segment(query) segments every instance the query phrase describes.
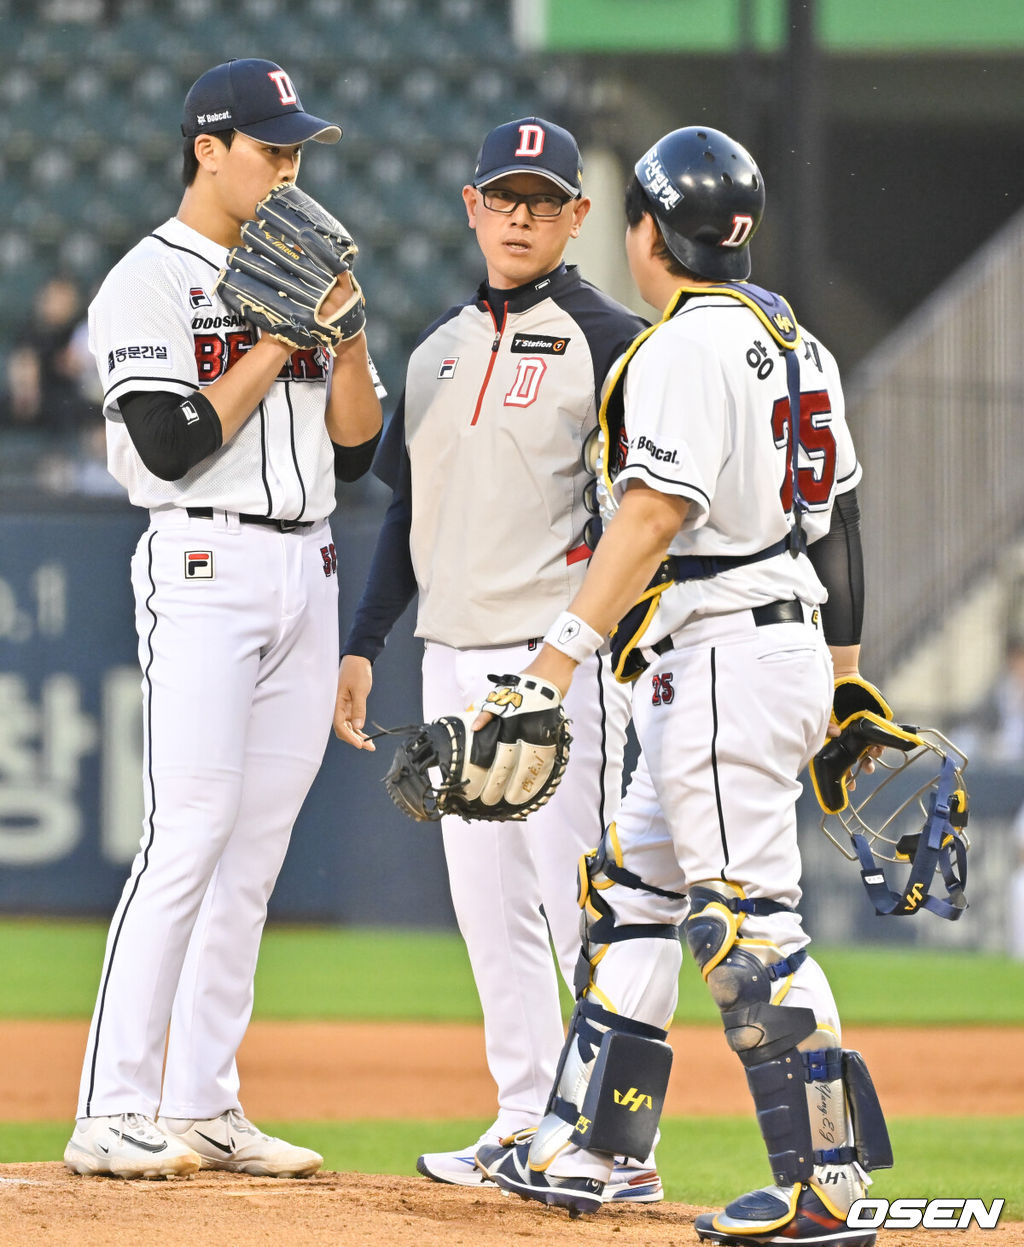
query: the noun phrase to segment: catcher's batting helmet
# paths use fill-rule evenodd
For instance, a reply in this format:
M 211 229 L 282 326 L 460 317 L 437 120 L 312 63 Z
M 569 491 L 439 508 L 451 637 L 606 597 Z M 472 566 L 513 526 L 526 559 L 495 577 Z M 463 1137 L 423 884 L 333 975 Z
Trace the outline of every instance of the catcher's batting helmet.
M 709 280 L 745 280 L 751 273 L 749 242 L 761 221 L 765 199 L 763 178 L 751 155 L 725 133 L 706 127 L 686 127 L 665 135 L 636 163 L 635 174 L 652 207 L 669 251 L 694 274 Z
M 841 811 L 824 815 L 819 826 L 847 858 L 859 861 L 864 885 L 878 915 L 904 916 L 925 909 L 955 921 L 967 906 L 964 891 L 966 872 L 968 797 L 963 775 L 968 757 L 934 728 L 903 727 L 908 736 L 907 751 L 898 755 L 894 763 L 891 750 L 875 761 L 874 773 L 859 772 L 849 801 Z M 889 885 L 882 862 L 909 867 L 905 883 L 893 887 Z M 933 894 L 936 871 L 945 887 L 945 897 Z

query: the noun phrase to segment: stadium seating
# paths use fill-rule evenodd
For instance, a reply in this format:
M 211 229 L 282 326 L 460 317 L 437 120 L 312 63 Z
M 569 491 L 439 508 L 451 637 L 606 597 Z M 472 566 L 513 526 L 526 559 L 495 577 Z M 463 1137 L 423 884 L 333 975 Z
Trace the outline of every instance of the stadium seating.
M 173 213 L 180 197 L 180 106 L 190 82 L 212 63 L 233 56 L 261 56 L 281 61 L 299 83 L 306 105 L 341 123 L 346 135 L 340 148 L 309 151 L 302 182 L 336 210 L 361 243 L 360 272 L 370 300 L 369 336 L 375 359 L 393 397 L 401 388 L 405 358 L 418 331 L 452 301 L 466 295 L 482 277 L 481 261 L 465 222 L 460 190 L 471 175 L 476 148 L 486 128 L 516 116 L 543 111 L 572 125 L 569 79 L 546 65 L 544 74 L 512 44 L 507 4 L 498 0 L 308 0 L 286 7 L 277 0 L 39 0 L 0 0 L 9 64 L 0 82 L 0 108 L 6 121 L 0 139 L 0 200 L 21 209 L 0 250 L 0 354 L 18 331 L 15 321 L 49 272 L 68 270 L 88 292 L 117 258 L 152 226 Z

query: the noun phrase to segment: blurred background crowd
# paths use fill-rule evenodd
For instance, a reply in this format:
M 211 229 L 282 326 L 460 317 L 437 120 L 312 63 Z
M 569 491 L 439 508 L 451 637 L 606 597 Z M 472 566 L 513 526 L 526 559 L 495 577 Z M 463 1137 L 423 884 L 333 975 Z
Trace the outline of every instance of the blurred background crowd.
M 1024 500 L 1024 92 L 1024 11 L 1017 0 L 994 0 L 978 12 L 951 0 L 896 6 L 872 0 L 382 0 L 0 0 L 4 44 L 0 80 L 0 197 L 5 223 L 0 240 L 0 690 L 18 688 L 45 718 L 50 641 L 68 636 L 71 605 L 57 610 L 55 584 L 72 584 L 68 534 L 94 534 L 85 558 L 93 567 L 105 533 L 137 532 L 138 522 L 106 470 L 97 375 L 86 345 L 86 305 L 105 272 L 145 232 L 174 213 L 180 197 L 180 104 L 192 80 L 228 57 L 267 56 L 289 70 L 307 107 L 344 125 L 341 145 L 307 154 L 301 182 L 344 220 L 360 243 L 359 275 L 369 301 L 369 345 L 394 405 L 414 338 L 446 306 L 469 295 L 482 275 L 460 197 L 483 133 L 506 119 L 540 113 L 577 134 L 595 207 L 572 256 L 590 278 L 650 317 L 629 285 L 622 254 L 621 192 L 633 161 L 665 130 L 699 122 L 725 129 L 751 148 L 766 177 L 769 210 L 753 247 L 755 281 L 781 291 L 836 354 L 847 380 L 850 421 L 866 471 L 862 492 L 869 595 L 864 664 L 905 720 L 936 724 L 970 754 L 978 829 L 972 859 L 998 895 L 999 943 L 1024 949 L 1004 884 L 1024 861 Z M 11 793 L 41 771 L 47 745 L 37 724 L 30 756 L 0 730 L 0 860 L 17 863 L 36 825 Z M 73 796 L 79 827 L 62 861 L 102 838 L 105 737 Z M 369 544 L 387 499 L 369 479 L 344 493 L 344 521 Z M 74 673 L 89 712 L 101 720 L 102 661 L 94 674 Z M 126 638 L 108 664 L 132 664 L 129 612 Z M 367 817 L 388 819 L 374 792 Z M 33 894 L 11 886 L 12 908 Z M 357 551 L 349 590 L 362 586 Z M 328 915 L 352 917 L 344 899 Z M 65 642 L 58 661 L 74 668 Z

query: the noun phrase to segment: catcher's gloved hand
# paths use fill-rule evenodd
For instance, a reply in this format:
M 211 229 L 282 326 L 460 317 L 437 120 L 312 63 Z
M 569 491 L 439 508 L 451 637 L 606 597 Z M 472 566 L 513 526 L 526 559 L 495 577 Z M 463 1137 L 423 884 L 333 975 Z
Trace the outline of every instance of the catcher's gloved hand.
M 815 794 L 825 814 L 835 814 L 847 809 L 848 789 L 854 770 L 872 749 L 891 747 L 906 753 L 922 744 L 917 734 L 895 722 L 893 711 L 875 686 L 857 676 L 839 678 L 835 683 L 832 720 L 839 730 L 838 735 L 830 738 L 810 762 L 809 770 Z
M 357 335 L 365 325 L 365 299 L 350 267 L 358 249 L 345 227 L 316 201 L 292 183 L 274 187 L 256 207 L 256 219 L 245 223 L 241 232 L 244 245 L 230 250 L 226 268 L 219 273 L 216 288 L 224 300 L 258 328 L 297 349 L 324 348 L 333 355 L 338 344 Z M 353 292 L 340 309 L 327 316 L 322 309 L 338 278 L 348 272 Z
M 418 820 L 436 820 L 454 813 L 468 820 L 521 820 L 548 801 L 565 772 L 571 738 L 559 691 L 552 685 L 529 675 L 488 676 L 495 684 L 478 709 L 444 717 L 420 727 L 399 747 L 384 780 L 390 798 L 405 813 Z M 496 716 L 476 732 L 472 725 L 482 710 Z M 431 769 L 439 773 L 436 780 L 428 774 Z

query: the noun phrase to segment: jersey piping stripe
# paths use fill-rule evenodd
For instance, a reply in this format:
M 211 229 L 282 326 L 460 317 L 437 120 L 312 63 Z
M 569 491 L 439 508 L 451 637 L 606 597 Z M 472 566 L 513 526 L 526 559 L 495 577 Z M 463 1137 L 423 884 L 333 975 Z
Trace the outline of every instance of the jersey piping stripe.
M 661 475 L 645 464 L 638 463 L 628 466 L 634 471 L 642 474 L 656 481 L 664 482 L 673 486 L 672 491 L 662 491 L 684 496 L 688 496 L 680 493 L 682 489 L 690 490 L 694 500 L 704 499 L 709 507 L 711 500 L 710 495 L 698 486 L 690 482 L 679 482 Z M 623 475 L 622 479 L 629 479 L 629 475 Z
M 607 750 L 607 737 L 608 719 L 605 699 L 604 678 L 605 659 L 598 650 L 596 675 L 598 692 L 598 702 L 600 714 L 600 765 L 598 771 L 599 795 L 599 837 L 603 836 L 606 823 L 606 771 L 608 763 Z
M 265 403 L 262 399 L 259 404 L 260 422 L 261 470 L 261 477 L 267 501 L 266 515 L 271 516 L 273 508 L 272 498 L 268 476 L 268 450 L 267 446 L 268 426 Z
M 104 393 L 104 403 L 118 391 L 130 392 L 132 384 L 140 382 L 152 383 L 154 379 L 152 376 L 131 376 L 120 380 Z M 195 382 L 182 378 L 175 377 L 167 379 L 167 384 L 181 385 L 193 391 L 198 391 L 201 387 Z
M 143 875 L 149 865 L 149 854 L 155 835 L 156 794 L 152 766 L 152 704 L 153 690 L 150 681 L 150 672 L 154 658 L 152 639 L 158 619 L 150 604 L 157 591 L 153 572 L 153 544 L 157 534 L 152 532 L 147 545 L 147 568 L 151 591 L 146 600 L 146 607 L 153 619 L 147 638 L 148 659 L 143 675 L 146 691 L 146 739 L 147 745 L 146 774 L 150 795 L 149 836 L 143 854 L 143 863 L 136 877 L 130 894 L 124 902 L 105 968 L 98 1002 L 95 1031 L 92 1040 L 92 1055 L 90 1065 L 90 1079 L 85 1108 L 86 1116 L 90 1116 L 95 1084 L 97 1058 L 102 1029 L 107 988 L 127 913 L 136 895 Z
M 726 871 L 729 861 L 729 853 L 723 812 L 717 754 L 717 740 L 719 723 L 717 707 L 717 698 L 716 681 L 717 675 L 716 648 L 712 647 L 710 653 L 710 696 L 712 719 L 711 761 L 720 836 L 723 853 L 722 879 L 727 878 Z
M 305 513 L 307 501 L 307 492 L 298 459 L 295 438 L 295 421 L 291 390 L 291 381 L 286 381 L 284 385 L 286 402 L 289 415 L 289 434 L 292 459 L 301 493 L 301 505 L 296 519 L 302 519 Z
M 158 233 L 153 232 L 150 236 L 169 248 L 193 256 L 209 266 L 213 270 L 219 272 L 220 266 L 210 261 L 208 257 L 193 249 L 171 242 Z

